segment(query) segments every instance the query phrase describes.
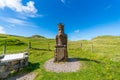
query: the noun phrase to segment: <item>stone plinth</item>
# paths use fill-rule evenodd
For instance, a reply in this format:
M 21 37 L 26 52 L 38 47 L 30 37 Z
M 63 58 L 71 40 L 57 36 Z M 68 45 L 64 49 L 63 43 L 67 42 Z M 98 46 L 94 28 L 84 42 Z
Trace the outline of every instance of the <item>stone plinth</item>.
M 58 73 L 63 72 L 61 73 L 74 72 L 80 71 L 79 70 L 81 66 L 81 64 L 78 59 L 74 58 L 70 58 L 70 60 L 69 58 L 67 62 L 63 62 L 55 63 L 52 61 L 55 59 L 51 59 L 45 62 L 44 66 L 47 72 L 48 71 L 54 72 Z
M 68 56 L 67 51 L 67 47 L 65 46 L 56 46 L 55 49 L 55 61 L 59 62 L 62 61 L 67 61 Z

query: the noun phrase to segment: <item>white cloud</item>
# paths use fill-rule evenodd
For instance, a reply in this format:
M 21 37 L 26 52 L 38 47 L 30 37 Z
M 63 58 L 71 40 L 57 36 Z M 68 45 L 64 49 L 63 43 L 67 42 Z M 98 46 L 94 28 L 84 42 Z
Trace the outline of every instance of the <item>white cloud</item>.
M 63 5 L 67 7 L 68 8 L 72 8 L 68 5 L 72 2 L 69 0 L 60 0 L 62 4 L 65 4 Z
M 65 4 L 66 0 L 61 0 L 61 2 Z
M 30 1 L 26 3 L 26 6 L 22 4 L 22 0 L 0 0 L 0 8 L 3 9 L 6 7 L 12 9 L 14 11 L 19 12 L 23 13 L 21 12 L 33 14 L 37 13 L 37 9 L 35 8 L 34 3 L 33 1 Z
M 81 31 L 79 29 L 74 31 L 75 33 L 79 33 Z
M 113 5 L 108 5 L 103 9 L 107 10 L 113 7 L 111 6 Z
M 81 40 L 79 39 L 83 36 L 81 36 L 82 34 L 79 29 L 75 30 L 73 32 L 69 33 L 69 40 L 75 40 L 73 41 Z
M 19 26 L 24 27 L 35 27 L 33 28 L 37 27 L 39 27 L 34 24 L 34 23 L 26 21 L 26 20 L 16 18 L 6 17 L 0 17 L 0 21 L 6 24 L 4 25 L 8 27 L 9 28 L 19 27 L 17 26 L 21 27 Z
M 3 27 L 1 25 L 0 27 L 0 33 L 5 34 L 6 33 Z
M 29 25 L 32 24 L 28 22 L 20 19 L 12 18 L 9 17 L 5 18 L 7 17 L 3 18 L 5 17 L 0 17 L 0 20 L 11 24 L 20 25 L 25 26 L 29 24 Z

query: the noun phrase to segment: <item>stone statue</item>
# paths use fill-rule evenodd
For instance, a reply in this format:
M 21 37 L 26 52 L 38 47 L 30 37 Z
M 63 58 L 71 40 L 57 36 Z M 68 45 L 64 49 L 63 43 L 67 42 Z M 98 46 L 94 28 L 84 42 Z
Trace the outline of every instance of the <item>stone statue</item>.
M 67 36 L 64 32 L 64 25 L 60 23 L 58 25 L 58 33 L 56 37 L 56 44 L 55 49 L 54 62 L 56 62 L 67 61 L 68 57 L 67 48 Z

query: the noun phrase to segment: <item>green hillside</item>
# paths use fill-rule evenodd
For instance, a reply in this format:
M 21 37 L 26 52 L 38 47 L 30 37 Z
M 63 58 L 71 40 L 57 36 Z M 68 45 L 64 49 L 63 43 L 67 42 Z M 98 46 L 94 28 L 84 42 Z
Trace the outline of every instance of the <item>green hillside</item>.
M 120 79 L 119 74 L 120 76 L 120 36 L 99 36 L 90 40 L 71 41 L 68 41 L 68 53 L 70 58 L 78 58 L 80 61 L 82 65 L 79 71 L 75 72 L 66 73 L 62 73 L 46 72 L 44 68 L 44 63 L 48 60 L 54 57 L 54 52 L 55 40 L 53 39 L 49 39 L 42 37 L 37 38 L 35 37 L 27 37 L 29 38 L 18 36 L 6 35 L 0 34 L 0 54 L 4 53 L 3 52 L 4 40 L 8 41 L 7 42 L 7 54 L 10 53 L 14 53 L 28 51 L 29 53 L 29 66 L 22 70 L 17 73 L 13 73 L 13 74 L 9 76 L 20 74 L 26 72 L 33 72 L 37 73 L 35 80 L 118 80 Z M 29 51 L 28 48 L 28 44 L 29 40 L 31 43 L 31 47 L 32 47 Z

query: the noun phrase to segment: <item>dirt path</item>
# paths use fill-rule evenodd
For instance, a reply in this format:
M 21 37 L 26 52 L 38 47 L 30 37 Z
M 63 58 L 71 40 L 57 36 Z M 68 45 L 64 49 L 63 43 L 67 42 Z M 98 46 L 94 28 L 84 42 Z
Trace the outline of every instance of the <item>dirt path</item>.
M 24 73 L 26 74 L 21 74 L 21 75 L 9 78 L 8 80 L 35 80 L 33 79 L 37 76 L 36 75 L 35 73 L 26 73 L 28 74 Z

